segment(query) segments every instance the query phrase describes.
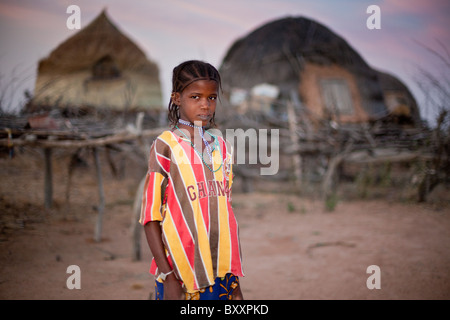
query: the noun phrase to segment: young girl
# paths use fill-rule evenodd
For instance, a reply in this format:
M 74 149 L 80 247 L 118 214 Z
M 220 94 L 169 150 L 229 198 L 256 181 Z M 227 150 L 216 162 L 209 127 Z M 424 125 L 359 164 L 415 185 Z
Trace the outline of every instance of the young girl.
M 140 222 L 144 227 L 148 243 L 153 256 L 150 272 L 156 276 L 156 299 L 243 299 L 238 277 L 243 276 L 238 227 L 231 205 L 232 163 L 232 153 L 231 146 L 221 138 L 204 130 L 215 125 L 214 118 L 217 99 L 221 81 L 218 71 L 210 64 L 199 61 L 187 61 L 174 68 L 172 82 L 173 89 L 169 105 L 169 119 L 173 130 L 163 132 L 154 142 L 151 148 L 142 205 Z

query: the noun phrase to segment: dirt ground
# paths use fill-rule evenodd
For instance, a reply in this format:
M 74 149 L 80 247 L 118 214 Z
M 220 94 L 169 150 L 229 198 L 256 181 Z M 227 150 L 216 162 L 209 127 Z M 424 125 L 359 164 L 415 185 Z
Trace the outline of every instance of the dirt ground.
M 315 198 L 280 192 L 287 189 L 285 184 L 272 184 L 272 192 L 266 190 L 247 194 L 234 191 L 233 204 L 240 228 L 245 277 L 240 280 L 245 299 L 450 299 L 450 218 L 449 191 L 441 188 L 428 204 L 418 204 L 412 201 L 396 201 L 389 198 L 366 200 L 340 200 L 333 212 L 326 211 L 322 202 Z M 115 178 L 107 166 L 103 168 L 106 202 L 101 243 L 93 241 L 98 199 L 96 177 L 92 157 L 87 153 L 87 167 L 79 167 L 73 177 L 69 203 L 65 202 L 68 156 L 62 152 L 53 154 L 54 174 L 54 206 L 46 211 L 43 205 L 43 154 L 32 149 L 17 153 L 14 159 L 0 158 L 0 299 L 147 299 L 153 297 L 153 276 L 148 273 L 151 255 L 142 233 L 142 261 L 133 262 L 131 258 L 131 235 L 130 231 L 134 193 L 143 170 L 141 164 L 131 165 L 135 170 L 125 169 L 125 177 Z M 81 271 L 81 289 L 69 290 L 65 284 L 69 276 L 66 269 L 71 265 L 78 265 Z M 366 284 L 368 277 L 367 268 L 372 265 L 379 266 L 381 288 L 369 290 Z

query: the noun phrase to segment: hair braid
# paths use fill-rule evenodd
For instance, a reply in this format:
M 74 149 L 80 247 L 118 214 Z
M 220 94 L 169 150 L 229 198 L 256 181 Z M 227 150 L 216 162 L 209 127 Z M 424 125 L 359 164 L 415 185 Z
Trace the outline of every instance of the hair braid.
M 210 64 L 202 61 L 194 60 L 190 60 L 182 63 L 173 69 L 172 82 L 172 94 L 169 102 L 168 111 L 168 119 L 171 125 L 175 126 L 180 118 L 179 110 L 179 106 L 173 103 L 173 93 L 177 92 L 180 93 L 189 85 L 194 82 L 200 80 L 212 80 L 216 81 L 221 89 L 221 80 L 220 75 L 216 68 Z M 213 127 L 215 126 L 214 114 L 210 121 L 210 126 Z

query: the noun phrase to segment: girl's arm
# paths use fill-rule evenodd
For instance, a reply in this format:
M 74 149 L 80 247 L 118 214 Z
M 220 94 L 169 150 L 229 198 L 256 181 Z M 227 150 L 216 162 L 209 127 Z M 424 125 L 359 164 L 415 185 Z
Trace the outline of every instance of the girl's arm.
M 162 241 L 162 233 L 161 226 L 159 221 L 149 221 L 144 227 L 145 232 L 148 244 L 152 253 L 159 271 L 159 272 L 166 273 L 170 272 L 172 270 L 166 256 L 165 251 L 164 245 Z M 181 285 L 180 281 L 176 279 L 174 273 L 169 274 L 164 281 L 164 300 L 184 300 L 185 295 Z

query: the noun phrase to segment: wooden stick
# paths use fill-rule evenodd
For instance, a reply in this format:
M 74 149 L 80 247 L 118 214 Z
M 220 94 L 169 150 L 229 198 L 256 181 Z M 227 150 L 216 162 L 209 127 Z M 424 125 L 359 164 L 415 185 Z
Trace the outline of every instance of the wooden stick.
M 52 180 L 52 161 L 51 157 L 52 151 L 50 148 L 44 148 L 45 166 L 44 192 L 44 204 L 46 209 L 50 209 L 52 206 L 53 189 Z
M 297 119 L 293 103 L 291 101 L 287 101 L 287 108 L 289 124 L 290 137 L 291 141 L 292 148 L 297 149 L 299 148 L 299 143 L 297 133 Z M 296 153 L 292 155 L 292 160 L 294 169 L 295 181 L 296 186 L 300 191 L 302 180 L 302 159 L 300 153 Z
M 139 222 L 141 211 L 141 205 L 143 193 L 144 192 L 145 176 L 139 184 L 136 192 L 135 199 L 133 205 L 131 226 L 132 242 L 132 261 L 141 261 L 141 231 L 143 228 Z
M 102 221 L 105 204 L 104 195 L 103 183 L 102 180 L 101 165 L 100 158 L 99 160 L 98 148 L 93 148 L 94 153 L 95 165 L 97 173 L 98 187 L 99 195 L 98 216 L 95 231 L 94 239 L 97 243 L 101 241 L 102 227 Z
M 142 133 L 138 134 L 126 132 L 120 132 L 116 134 L 100 138 L 83 138 L 83 140 L 59 140 L 29 139 L 31 140 L 23 139 L 18 139 L 18 138 L 10 140 L 6 139 L 0 139 L 0 146 L 7 146 L 11 143 L 15 146 L 23 146 L 27 145 L 36 146 L 40 146 L 46 148 L 74 148 L 93 147 L 100 146 L 128 141 L 136 139 L 143 137 L 148 137 L 155 136 L 159 134 L 166 129 L 160 128 L 156 129 L 143 130 Z

